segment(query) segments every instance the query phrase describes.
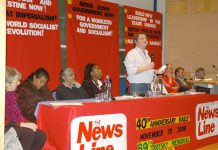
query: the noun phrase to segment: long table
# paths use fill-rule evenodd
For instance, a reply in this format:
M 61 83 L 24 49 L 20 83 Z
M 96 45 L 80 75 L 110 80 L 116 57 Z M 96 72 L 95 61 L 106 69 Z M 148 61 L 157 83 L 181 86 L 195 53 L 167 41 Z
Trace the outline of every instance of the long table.
M 189 80 L 188 82 L 194 85 L 195 86 L 196 86 L 208 89 L 210 94 L 218 94 L 218 80 L 214 80 L 202 79 L 201 80 L 197 79 L 199 80 L 196 80 L 192 81 L 194 80 Z
M 152 98 L 148 98 L 96 103 L 98 102 L 84 103 L 71 103 L 58 106 L 41 104 L 39 107 L 38 116 L 38 128 L 46 132 L 47 136 L 47 140 L 43 150 L 51 150 L 55 149 L 60 150 L 124 150 L 146 150 L 150 149 L 159 150 L 157 149 L 178 150 L 190 150 L 214 143 L 218 142 L 218 95 L 202 94 L 197 95 L 175 96 Z

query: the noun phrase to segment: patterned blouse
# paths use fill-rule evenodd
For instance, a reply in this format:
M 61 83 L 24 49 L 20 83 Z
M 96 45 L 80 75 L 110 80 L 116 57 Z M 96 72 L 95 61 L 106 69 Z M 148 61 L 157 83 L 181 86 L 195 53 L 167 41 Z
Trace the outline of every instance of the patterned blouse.
M 16 95 L 14 91 L 8 91 L 7 93 L 6 91 L 5 100 L 5 116 L 6 122 L 12 122 L 18 124 L 23 120 L 23 117 L 21 112 L 19 108 L 17 103 L 17 99 Z

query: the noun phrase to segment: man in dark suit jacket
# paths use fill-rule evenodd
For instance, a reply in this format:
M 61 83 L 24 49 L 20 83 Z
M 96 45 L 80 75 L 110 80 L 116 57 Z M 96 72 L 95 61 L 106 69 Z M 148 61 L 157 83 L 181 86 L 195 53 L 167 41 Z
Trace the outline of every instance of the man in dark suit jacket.
M 184 68 L 180 67 L 179 67 L 175 69 L 175 74 L 176 80 L 180 87 L 178 91 L 180 92 L 184 92 L 190 90 L 190 85 L 185 81 L 187 80 L 184 76 Z

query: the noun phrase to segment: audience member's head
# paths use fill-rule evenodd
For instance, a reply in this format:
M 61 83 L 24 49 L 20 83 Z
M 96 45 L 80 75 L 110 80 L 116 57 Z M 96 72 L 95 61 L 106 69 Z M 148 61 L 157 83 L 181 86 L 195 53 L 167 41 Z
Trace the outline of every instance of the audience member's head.
M 74 80 L 75 82 L 75 75 L 73 69 L 69 68 L 65 68 L 67 69 L 63 69 L 60 74 L 60 79 L 62 83 L 64 83 L 71 84 Z
M 27 80 L 31 80 L 33 84 L 37 89 L 41 89 L 42 87 L 46 86 L 48 81 L 49 81 L 49 75 L 47 71 L 43 68 L 39 68 L 29 76 Z
M 141 32 L 139 33 L 134 35 L 133 39 L 134 45 L 135 48 L 136 46 L 142 49 L 145 49 L 147 47 L 148 43 L 147 37 L 145 33 Z
M 16 69 L 11 67 L 6 67 L 6 71 L 5 82 L 5 87 L 6 91 L 15 91 L 17 87 L 20 83 L 21 77 L 22 77 L 20 72 Z
M 99 66 L 95 65 L 97 64 L 92 64 L 90 63 L 85 66 L 84 75 L 84 80 L 100 80 L 102 77 L 102 71 Z
M 195 74 L 197 79 L 204 79 L 205 75 L 205 69 L 201 67 L 197 69 L 196 70 Z
M 177 78 L 184 79 L 184 69 L 185 68 L 179 67 L 175 69 L 175 75 Z
M 167 67 L 164 74 L 168 76 L 173 76 L 174 68 L 172 64 L 169 63 L 165 65 L 167 66 Z

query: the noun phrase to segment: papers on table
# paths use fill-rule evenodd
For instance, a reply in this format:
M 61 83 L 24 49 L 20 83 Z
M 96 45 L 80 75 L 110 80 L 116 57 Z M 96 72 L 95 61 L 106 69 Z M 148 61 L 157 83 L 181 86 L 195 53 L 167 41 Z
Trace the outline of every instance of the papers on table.
M 173 93 L 169 93 L 165 96 L 178 96 L 191 95 L 204 94 L 206 93 L 204 92 L 197 92 L 187 91 L 187 92 Z
M 70 102 L 49 102 L 49 105 L 56 106 L 63 106 L 72 105 L 70 106 L 75 105 L 84 105 L 82 103 Z
M 83 105 L 83 103 L 96 102 L 96 100 L 94 99 L 81 99 L 83 100 L 79 99 L 81 100 L 68 100 L 54 101 L 47 101 L 46 104 L 49 105 L 56 106 L 60 106 L 75 105 Z
M 153 98 L 164 97 L 179 96 L 189 95 L 204 94 L 206 93 L 204 92 L 197 92 L 187 91 L 189 92 L 174 93 L 169 93 L 165 95 L 152 96 L 150 97 L 149 98 Z M 144 98 L 148 98 L 149 97 L 140 97 L 136 96 L 136 97 L 129 95 L 124 95 L 122 96 L 118 96 L 114 97 L 116 101 L 117 100 L 131 100 Z
M 117 100 L 126 100 L 137 99 L 144 98 L 142 97 L 136 96 L 136 97 L 128 95 L 124 95 L 122 96 L 118 96 L 114 97 L 116 101 Z
M 160 71 L 158 72 L 163 72 L 167 67 L 168 66 L 165 65 L 161 66 L 158 70 Z
M 93 102 L 97 102 L 96 101 L 95 99 L 84 99 L 82 100 L 69 100 L 53 101 L 43 101 L 38 103 L 34 114 L 37 118 L 38 114 L 39 105 L 46 105 L 51 106 L 55 109 L 61 106 L 79 106 L 81 105 L 82 107 L 83 103 Z

